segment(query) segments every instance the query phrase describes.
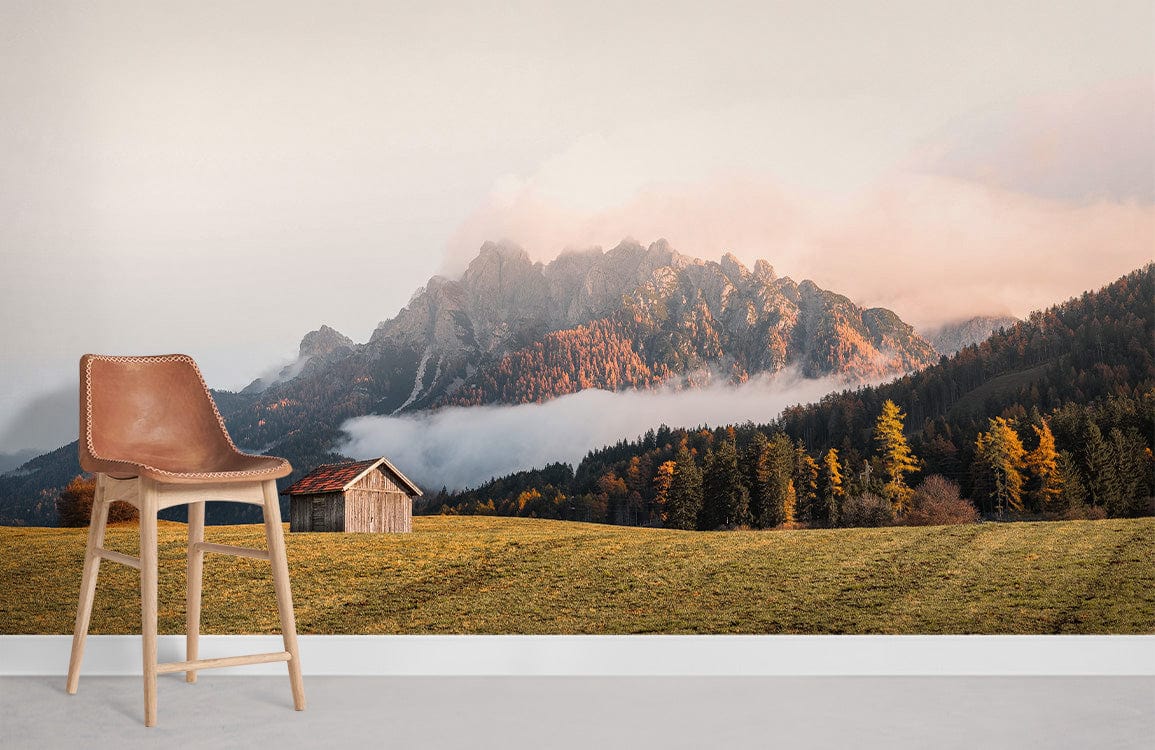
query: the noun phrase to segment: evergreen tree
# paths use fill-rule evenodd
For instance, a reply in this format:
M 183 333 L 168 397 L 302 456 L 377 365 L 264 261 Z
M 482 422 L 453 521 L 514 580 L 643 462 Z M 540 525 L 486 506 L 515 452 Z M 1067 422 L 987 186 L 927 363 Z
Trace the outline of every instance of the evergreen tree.
M 1017 433 L 1009 422 L 1001 416 L 989 419 L 989 431 L 979 434 L 976 440 L 975 469 L 975 489 L 985 495 L 997 514 L 1001 516 L 1006 510 L 1023 511 L 1022 492 L 1023 478 L 1021 473 L 1024 466 L 1026 452 Z
M 905 482 L 905 477 L 919 468 L 918 459 L 913 455 L 903 432 L 903 421 L 906 416 L 893 401 L 888 399 L 882 404 L 882 409 L 874 427 L 874 439 L 877 445 L 881 468 L 886 480 L 883 490 L 884 494 L 891 502 L 896 513 L 901 513 L 908 503 L 913 491 Z
M 1057 474 L 1061 477 L 1061 492 L 1056 502 L 1056 510 L 1068 510 L 1084 506 L 1088 496 L 1076 459 L 1069 451 L 1064 450 L 1059 452 L 1056 467 Z
M 703 501 L 702 479 L 701 474 L 684 441 L 675 455 L 675 465 L 667 500 L 667 516 L 669 528 L 688 530 L 696 529 Z
M 1040 511 L 1052 510 L 1062 492 L 1062 477 L 1058 470 L 1058 455 L 1053 434 L 1046 420 L 1041 419 L 1031 426 L 1038 439 L 1037 447 L 1025 456 L 1025 466 L 1031 477 L 1029 497 L 1033 510 Z
M 854 446 L 848 436 L 838 450 L 842 473 L 844 498 L 863 493 L 867 488 L 860 486 L 860 471 L 866 463 L 862 455 Z
M 755 525 L 759 525 L 763 516 L 763 511 L 766 501 L 766 496 L 769 479 L 769 463 L 770 459 L 769 440 L 763 432 L 757 430 L 752 437 L 744 455 L 743 466 L 745 477 L 745 481 L 749 496 L 749 508 L 752 521 Z
M 793 481 L 796 493 L 796 513 L 799 521 L 809 524 L 817 522 L 824 523 L 824 515 L 817 509 L 818 501 L 817 485 L 819 473 L 818 463 L 806 452 L 804 443 L 799 439 L 795 447 L 795 456 Z
M 959 456 L 959 449 L 951 439 L 941 434 L 934 434 L 928 438 L 924 436 L 919 453 L 923 462 L 923 471 L 928 475 L 938 474 L 947 477 L 957 479 L 962 475 L 963 469 Z
M 1085 419 L 1082 434 L 1082 467 L 1085 473 L 1086 485 L 1092 505 L 1103 507 L 1116 504 L 1113 495 L 1117 488 L 1114 475 L 1115 469 L 1111 448 L 1105 440 L 1099 427 L 1088 413 Z
M 761 515 L 756 524 L 763 528 L 773 528 L 779 525 L 793 523 L 795 519 L 796 494 L 793 482 L 794 466 L 794 446 L 784 433 L 777 433 L 770 439 L 765 451 L 766 455 L 766 480 Z
M 708 530 L 745 524 L 749 521 L 749 497 L 738 466 L 736 446 L 731 439 L 723 439 L 715 450 L 709 454 L 703 472 L 703 503 L 699 528 Z
M 715 526 L 710 525 L 717 514 L 716 509 L 710 501 L 707 494 L 709 489 L 705 481 L 714 461 L 714 452 L 713 447 L 708 447 L 705 451 L 700 469 L 700 473 L 702 480 L 702 500 L 695 526 L 699 530 L 713 530 Z
M 1150 469 L 1145 454 L 1146 445 L 1141 435 L 1133 430 L 1126 433 L 1118 427 L 1113 427 L 1108 436 L 1113 467 L 1112 487 L 1109 498 L 1111 502 L 1104 506 L 1110 516 L 1117 517 L 1142 515 L 1145 499 L 1150 493 Z
M 843 486 L 843 477 L 837 449 L 831 447 L 823 457 L 819 482 L 819 505 L 825 526 L 833 527 L 838 524 L 841 504 L 844 493 Z

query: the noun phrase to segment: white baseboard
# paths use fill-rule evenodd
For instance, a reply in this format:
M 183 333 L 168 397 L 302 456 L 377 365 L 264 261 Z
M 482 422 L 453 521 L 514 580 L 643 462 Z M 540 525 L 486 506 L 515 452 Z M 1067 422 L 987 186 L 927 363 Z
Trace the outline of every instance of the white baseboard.
M 453 676 L 480 675 L 513 676 L 917 676 L 982 675 L 997 676 L 1058 675 L 1155 676 L 1155 636 L 725 636 L 559 636 L 476 635 L 472 636 L 385 635 L 381 636 L 307 635 L 299 637 L 303 672 L 308 675 Z M 0 635 L 0 675 L 65 675 L 69 659 L 72 636 L 54 635 Z M 131 635 L 89 635 L 81 674 L 94 675 L 140 675 L 140 637 Z M 200 658 L 282 650 L 280 636 L 201 636 Z M 184 636 L 167 635 L 159 638 L 160 661 L 181 661 L 184 657 Z M 283 675 L 284 664 L 273 663 L 215 670 L 223 675 Z

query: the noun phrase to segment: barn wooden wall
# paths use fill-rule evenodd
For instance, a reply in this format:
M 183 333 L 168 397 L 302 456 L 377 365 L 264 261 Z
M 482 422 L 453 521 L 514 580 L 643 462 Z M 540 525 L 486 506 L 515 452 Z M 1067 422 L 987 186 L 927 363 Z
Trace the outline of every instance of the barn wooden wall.
M 290 531 L 345 531 L 345 502 L 340 492 L 326 494 L 291 496 L 290 503 Z M 319 502 L 319 509 L 323 517 L 322 526 L 314 529 L 313 518 L 314 504 Z
M 345 530 L 352 532 L 380 532 L 403 533 L 411 532 L 412 502 L 410 494 L 389 476 L 387 472 L 379 469 L 371 472 L 346 492 L 346 505 Z

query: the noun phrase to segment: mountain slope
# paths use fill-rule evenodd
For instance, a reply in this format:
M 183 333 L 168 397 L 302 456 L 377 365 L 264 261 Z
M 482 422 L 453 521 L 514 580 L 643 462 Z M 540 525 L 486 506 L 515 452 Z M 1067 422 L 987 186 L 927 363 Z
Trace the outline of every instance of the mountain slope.
M 907 426 L 916 430 L 932 421 L 955 421 L 961 426 L 977 427 L 1011 407 L 1048 411 L 1070 403 L 1084 404 L 1111 396 L 1140 396 L 1155 387 L 1155 264 L 1149 264 L 1096 291 L 1089 291 L 1060 305 L 1032 313 L 1027 319 L 1000 330 L 975 347 L 966 348 L 936 364 L 883 385 L 828 396 L 817 404 L 786 409 L 783 425 L 815 447 L 837 446 L 847 439 L 860 443 L 873 426 L 873 417 L 884 400 L 894 400 L 908 413 Z

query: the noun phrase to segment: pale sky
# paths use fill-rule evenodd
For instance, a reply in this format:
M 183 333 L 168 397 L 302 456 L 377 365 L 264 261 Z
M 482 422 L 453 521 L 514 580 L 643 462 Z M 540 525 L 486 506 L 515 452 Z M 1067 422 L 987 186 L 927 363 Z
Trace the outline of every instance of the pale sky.
M 681 252 L 713 259 L 730 249 L 746 261 L 765 256 L 782 274 L 813 279 L 864 304 L 885 304 L 918 326 L 991 311 L 1019 314 L 1104 283 L 1150 259 L 1155 241 L 1155 13 L 1151 2 L 605 3 L 394 4 L 385 2 L 0 2 L 0 451 L 54 447 L 75 438 L 75 370 L 81 353 L 192 353 L 215 387 L 236 388 L 294 355 L 301 335 L 325 322 L 361 342 L 435 272 L 456 272 L 486 239 L 511 239 L 545 261 L 567 246 L 613 245 L 627 235 L 647 243 L 665 235 Z

